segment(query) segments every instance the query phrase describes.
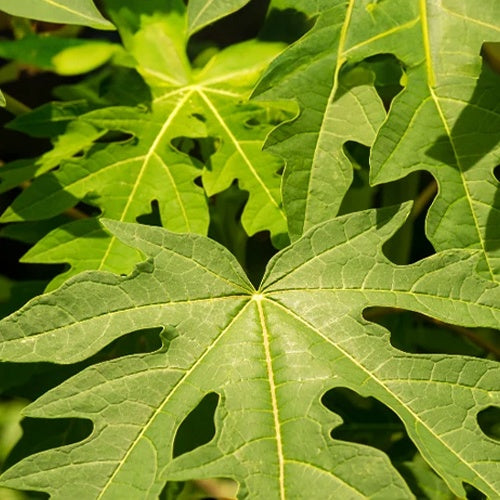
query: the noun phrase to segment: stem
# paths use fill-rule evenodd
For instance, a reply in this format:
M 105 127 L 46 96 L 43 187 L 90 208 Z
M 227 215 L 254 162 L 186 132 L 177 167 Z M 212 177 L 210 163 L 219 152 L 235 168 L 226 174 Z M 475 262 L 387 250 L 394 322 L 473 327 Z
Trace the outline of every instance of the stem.
M 460 326 L 448 324 L 432 318 L 428 318 L 424 316 L 425 319 L 437 325 L 438 326 L 443 327 L 451 331 L 467 338 L 472 342 L 484 350 L 494 355 L 496 359 L 500 359 L 500 348 L 493 344 L 483 339 L 478 336 L 472 331 Z
M 31 111 L 31 108 L 30 108 L 24 104 L 8 94 L 3 92 L 6 102 L 5 109 L 15 116 L 19 116 L 27 113 Z
M 410 216 L 412 220 L 416 219 L 421 213 L 429 204 L 434 197 L 437 192 L 437 184 L 435 181 L 431 181 L 420 194 L 416 199 L 414 203 L 412 211 Z

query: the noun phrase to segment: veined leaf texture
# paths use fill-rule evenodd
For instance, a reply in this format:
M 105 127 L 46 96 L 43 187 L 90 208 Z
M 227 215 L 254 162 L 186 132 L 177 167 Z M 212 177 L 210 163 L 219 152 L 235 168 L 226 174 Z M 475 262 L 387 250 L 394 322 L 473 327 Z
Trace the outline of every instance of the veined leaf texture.
M 28 406 L 24 414 L 33 419 L 85 419 L 93 424 L 87 438 L 26 456 L 1 475 L 0 485 L 49 493 L 52 499 L 157 499 L 168 482 L 228 478 L 238 483 L 238 498 L 339 498 L 410 499 L 416 496 L 396 465 L 380 449 L 335 437 L 343 416 L 323 405 L 322 398 L 331 389 L 347 389 L 379 401 L 398 416 L 421 461 L 412 464 L 442 483 L 450 497 L 465 497 L 469 484 L 491 499 L 500 497 L 500 445 L 479 426 L 478 416 L 483 410 L 500 407 L 500 369 L 494 359 L 448 354 L 411 353 L 395 347 L 391 331 L 372 321 L 365 310 L 375 307 L 416 313 L 460 328 L 500 328 L 498 167 L 500 163 L 500 75 L 480 57 L 483 43 L 500 39 L 500 1 L 488 0 L 271 0 L 269 11 L 297 15 L 309 29 L 294 43 L 277 42 L 264 30 L 258 38 L 190 54 L 199 32 L 246 5 L 249 1 L 104 0 L 105 9 L 122 38 L 113 55 L 113 69 L 57 91 L 64 101 L 47 104 L 13 121 L 10 127 L 52 140 L 53 148 L 38 159 L 16 161 L 0 169 L 0 190 L 25 187 L 0 218 L 6 234 L 16 235 L 36 221 L 46 234 L 27 252 L 24 262 L 69 263 L 71 268 L 54 279 L 47 292 L 0 321 L 0 361 L 7 363 L 73 365 L 82 367 Z M 424 170 L 437 182 L 437 193 L 425 216 L 425 232 L 436 253 L 411 264 L 397 265 L 386 256 L 384 246 L 411 216 L 412 202 L 338 215 L 360 167 L 348 146 L 354 143 L 366 151 L 371 186 L 381 186 Z M 248 194 L 241 206 L 241 225 L 246 236 L 267 232 L 278 253 L 270 260 L 258 287 L 227 248 L 207 237 L 212 201 L 234 186 Z M 209 393 L 218 395 L 213 438 L 185 454 L 175 454 L 175 436 L 189 415 Z M 162 347 L 93 363 L 94 356 L 132 332 L 156 331 Z M 396 97 L 384 100 L 376 64 L 389 59 L 401 76 Z M 137 223 L 157 204 L 161 228 Z M 79 201 L 101 213 L 78 219 Z M 82 13 L 93 4 L 81 1 Z
M 381 400 L 401 417 L 409 434 L 429 462 L 459 495 L 463 479 L 494 497 L 498 487 L 497 467 L 500 448 L 480 431 L 475 414 L 486 405 L 498 404 L 499 367 L 495 362 L 442 355 L 408 355 L 391 347 L 387 331 L 363 319 L 363 309 L 375 305 L 404 308 L 468 326 L 498 327 L 500 287 L 473 274 L 478 252 L 447 251 L 410 266 L 395 266 L 382 255 L 381 245 L 401 225 L 410 207 L 361 212 L 320 224 L 272 259 L 259 290 L 254 290 L 236 261 L 224 248 L 201 236 L 176 235 L 159 228 L 107 221 L 106 226 L 118 237 L 150 257 L 125 279 L 107 273 L 89 272 L 72 279 L 56 291 L 33 301 L 2 323 L 1 359 L 26 362 L 43 361 L 70 363 L 85 359 L 114 339 L 132 330 L 162 326 L 170 332 L 161 350 L 94 365 L 45 394 L 25 412 L 32 417 L 92 419 L 94 431 L 84 442 L 34 455 L 11 468 L 2 478 L 7 486 L 47 490 L 56 499 L 78 494 L 88 498 L 157 497 L 166 480 L 230 477 L 240 482 L 241 497 L 293 498 L 301 496 L 305 484 L 314 485 L 316 498 L 341 495 L 380 498 L 412 498 L 410 491 L 381 452 L 357 444 L 329 440 L 328 432 L 341 421 L 323 407 L 318 399 L 329 387 L 348 387 Z M 216 413 L 216 435 L 210 443 L 172 461 L 172 448 L 176 427 L 208 391 L 220 394 L 221 402 Z

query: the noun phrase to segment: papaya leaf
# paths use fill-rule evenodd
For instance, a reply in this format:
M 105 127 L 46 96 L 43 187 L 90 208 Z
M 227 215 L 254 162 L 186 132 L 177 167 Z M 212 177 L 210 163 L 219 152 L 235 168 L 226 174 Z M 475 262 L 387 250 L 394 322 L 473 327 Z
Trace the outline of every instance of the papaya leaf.
M 309 225 L 326 219 L 335 213 L 352 177 L 348 162 L 339 148 L 348 139 L 371 145 L 376 136 L 371 153 L 371 183 L 381 184 L 406 176 L 412 171 L 426 169 L 434 175 L 439 185 L 439 192 L 428 214 L 426 232 L 435 249 L 477 248 L 483 251 L 482 271 L 491 278 L 497 278 L 500 271 L 500 213 L 498 209 L 498 183 L 493 170 L 500 163 L 499 109 L 500 76 L 480 61 L 482 42 L 499 40 L 500 3 L 494 0 L 479 3 L 450 0 L 434 3 L 409 0 L 359 1 L 320 2 L 313 7 L 300 0 L 288 0 L 281 3 L 318 16 L 314 28 L 273 62 L 256 91 L 270 98 L 297 98 L 302 112 L 295 121 L 285 124 L 272 134 L 268 143 L 271 149 L 285 158 L 288 163 L 284 174 L 283 197 L 292 238 L 298 237 Z M 394 54 L 405 68 L 404 89 L 391 105 L 388 116 L 381 127 L 373 106 L 368 109 L 367 100 L 335 110 L 344 93 L 340 91 L 344 73 L 359 61 L 382 54 Z M 374 129 L 373 141 L 356 136 L 359 129 L 348 121 L 364 113 Z M 306 92 L 311 81 L 315 81 L 314 92 Z M 366 123 L 362 129 L 366 135 L 368 129 Z M 457 49 L 457 39 L 464 40 Z M 343 119 L 345 126 L 338 126 Z
M 371 181 L 377 184 L 400 178 L 415 170 L 426 169 L 435 177 L 439 185 L 439 191 L 427 218 L 427 235 L 437 250 L 457 247 L 481 249 L 483 253 L 482 271 L 493 280 L 500 277 L 500 214 L 498 200 L 498 183 L 493 171 L 500 161 L 500 105 L 498 98 L 500 91 L 500 76 L 481 62 L 480 54 L 483 41 L 500 39 L 500 23 L 493 21 L 500 18 L 500 3 L 492 1 L 479 3 L 448 0 L 437 4 L 420 2 L 416 19 L 420 28 L 416 32 L 401 25 L 399 36 L 401 48 L 394 53 L 408 66 L 406 88 L 394 101 L 388 119 L 382 128 L 372 150 L 371 163 Z M 455 38 L 467 40 L 458 49 L 448 36 L 451 32 Z
M 168 230 L 207 233 L 209 219 L 206 197 L 222 192 L 237 180 L 240 188 L 250 193 L 242 215 L 243 226 L 249 235 L 269 230 L 277 247 L 287 244 L 286 219 L 281 204 L 281 159 L 261 150 L 268 131 L 289 115 L 288 106 L 247 102 L 251 89 L 265 66 L 282 48 L 281 44 L 251 40 L 226 48 L 215 55 L 201 68 L 192 67 L 186 55 L 187 36 L 185 7 L 182 1 L 172 0 L 152 3 L 144 13 L 144 4 L 131 2 L 126 6 L 108 1 L 111 14 L 120 30 L 125 46 L 137 69 L 149 86 L 153 99 L 149 107 L 112 106 L 89 112 L 77 118 L 72 143 L 84 125 L 110 138 L 111 144 L 97 144 L 85 157 L 63 162 L 58 169 L 37 178 L 1 216 L 3 222 L 50 218 L 72 207 L 81 200 L 100 209 L 106 217 L 131 222 L 152 210 L 152 202 L 158 203 L 161 222 Z M 46 249 L 51 246 L 51 262 L 67 262 L 70 254 L 73 266 L 65 277 L 79 272 L 92 262 L 91 268 L 128 273 L 137 261 L 137 255 L 100 229 L 97 222 L 84 223 L 77 221 L 74 229 L 69 225 L 56 230 L 49 243 L 43 240 L 30 252 L 29 261 L 47 262 Z M 211 138 L 215 150 L 205 155 L 185 146 L 186 140 L 197 141 Z M 91 257 L 85 250 L 92 244 L 81 240 L 87 236 L 98 238 L 100 244 L 93 247 Z M 54 240 L 66 242 L 60 247 L 52 247 Z M 68 233 L 81 236 L 67 241 Z M 82 133 L 82 138 L 94 138 L 90 133 Z M 62 282 L 61 276 L 53 286 Z
M 319 403 L 323 393 L 334 387 L 346 387 L 362 395 L 375 397 L 397 413 L 424 458 L 457 496 L 465 496 L 463 482 L 470 483 L 492 499 L 500 495 L 498 467 L 500 448 L 480 430 L 476 415 L 486 407 L 499 404 L 499 365 L 489 360 L 447 355 L 409 354 L 393 348 L 387 330 L 363 318 L 363 310 L 374 305 L 412 310 L 445 321 L 466 326 L 498 327 L 500 287 L 474 273 L 479 251 L 447 250 L 408 266 L 397 266 L 384 257 L 381 246 L 402 224 L 410 211 L 408 205 L 354 213 L 319 224 L 271 260 L 259 289 L 255 291 L 235 259 L 225 248 L 201 235 L 171 233 L 164 229 L 107 220 L 106 228 L 126 243 L 149 257 L 127 278 L 92 270 L 72 278 L 58 290 L 35 299 L 0 323 L 0 357 L 1 361 L 71 363 L 90 357 L 110 342 L 134 330 L 163 327 L 163 347 L 154 352 L 130 355 L 93 365 L 43 395 L 24 411 L 32 418 L 81 418 L 93 421 L 93 431 L 84 441 L 38 453 L 17 463 L 0 477 L 3 486 L 48 492 L 53 498 L 156 498 L 167 481 L 224 477 L 239 481 L 239 498 L 300 498 L 310 494 L 316 498 L 413 498 L 413 494 L 383 453 L 368 446 L 331 439 L 330 433 L 342 420 Z M 209 393 L 219 394 L 213 440 L 173 459 L 173 444 L 177 430 L 190 411 Z
M 109 30 L 115 29 L 112 23 L 105 19 L 96 8 L 92 0 L 24 0 L 20 2 L 16 0 L 0 0 L 0 10 L 12 15 L 56 23 L 73 24 L 88 26 L 98 29 Z

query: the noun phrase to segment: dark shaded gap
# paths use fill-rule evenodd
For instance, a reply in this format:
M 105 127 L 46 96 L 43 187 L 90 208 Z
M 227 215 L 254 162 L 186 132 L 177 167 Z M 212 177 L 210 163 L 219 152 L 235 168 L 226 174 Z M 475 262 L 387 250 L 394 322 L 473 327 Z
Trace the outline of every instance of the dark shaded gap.
M 150 206 L 151 204 L 151 211 L 148 213 L 140 215 L 136 217 L 136 221 L 141 224 L 161 227 L 162 225 L 161 217 L 159 207 L 158 200 L 152 200 Z
M 237 181 L 234 181 L 229 188 L 209 198 L 208 202 L 210 215 L 210 220 L 208 236 L 224 246 L 235 256 L 242 267 L 246 270 L 247 244 L 249 238 L 241 223 L 241 215 L 248 199 L 248 192 L 239 189 Z
M 207 169 L 211 170 L 210 157 L 220 149 L 220 139 L 211 137 L 206 137 L 194 138 L 183 136 L 179 136 L 171 139 L 170 146 L 177 151 L 187 155 L 205 164 Z
M 8 278 L 16 281 L 20 281 L 29 277 L 29 281 L 42 281 L 47 282 L 54 277 L 67 270 L 69 266 L 62 264 L 28 264 L 19 262 L 22 256 L 31 248 L 30 244 L 8 238 L 0 238 L 0 252 L 2 257 L 0 260 L 0 274 Z
M 416 453 L 416 449 L 406 432 L 405 428 L 399 417 L 388 407 L 373 397 L 363 397 L 354 391 L 344 387 L 337 387 L 326 392 L 321 399 L 322 404 L 331 411 L 341 416 L 343 420 L 342 424 L 332 430 L 330 434 L 332 438 L 344 441 L 353 442 L 374 447 L 386 453 L 393 463 L 408 460 Z
M 409 200 L 413 200 L 411 212 L 404 223 L 383 245 L 383 252 L 386 257 L 393 262 L 400 265 L 414 263 L 435 253 L 434 248 L 427 237 L 425 227 L 428 209 L 434 198 L 436 192 L 431 188 L 436 185 L 433 176 L 425 171 L 411 173 L 402 179 L 380 186 L 377 203 L 381 206 L 388 206 L 402 203 Z
M 192 36 L 189 41 L 187 51 L 189 58 L 193 60 L 200 55 L 203 50 L 215 46 L 221 49 L 230 45 L 254 38 L 258 35 L 265 18 L 268 8 L 270 0 L 251 0 L 249 3 L 237 11 L 207 26 Z
M 483 328 L 466 328 L 446 323 L 422 314 L 395 308 L 372 307 L 364 310 L 363 317 L 367 320 L 378 324 L 389 330 L 391 345 L 398 350 L 412 354 L 439 354 L 462 355 L 483 358 L 488 355 L 494 357 L 500 357 L 500 346 L 495 339 L 494 330 Z
M 164 335 L 162 327 L 133 331 L 116 339 L 97 353 L 88 359 L 71 365 L 61 365 L 46 362 L 40 363 L 14 363 L 6 362 L 0 363 L 0 394 L 13 395 L 33 401 L 42 395 L 87 367 L 100 362 L 107 361 L 130 355 L 151 353 L 161 349 L 168 350 L 168 333 Z
M 24 458 L 33 454 L 50 449 L 78 442 L 83 440 L 91 434 L 93 428 L 93 424 L 90 420 L 73 418 L 69 419 L 50 419 L 32 418 L 26 417 L 21 422 L 21 426 L 23 430 L 23 434 L 20 440 L 16 444 L 7 458 L 4 465 L 5 469 L 10 467 Z
M 500 407 L 494 406 L 490 406 L 486 408 L 478 413 L 477 418 L 478 424 L 484 434 L 495 441 L 500 442 Z
M 263 41 L 284 42 L 288 45 L 291 44 L 300 38 L 313 27 L 315 20 L 307 17 L 304 13 L 291 8 L 287 8 L 282 10 L 272 6 L 259 33 L 258 38 Z
M 487 496 L 481 492 L 476 488 L 468 483 L 464 482 L 462 482 L 463 485 L 466 492 L 466 498 L 469 500 L 486 500 Z
M 326 392 L 321 399 L 322 404 L 328 409 L 342 417 L 343 423 L 331 431 L 330 435 L 334 439 L 366 445 L 384 452 L 403 477 L 416 498 L 433 500 L 433 485 L 438 490 L 451 493 L 444 482 L 430 467 L 422 457 L 408 435 L 402 421 L 394 411 L 373 397 L 363 397 L 354 391 L 344 387 L 337 387 Z
M 178 428 L 174 439 L 173 452 L 173 458 L 177 457 L 194 450 L 199 447 L 211 441 L 215 435 L 215 424 L 214 419 L 215 413 L 219 400 L 219 396 L 216 392 L 205 395 L 195 408 L 188 414 Z
M 386 110 L 388 110 L 393 100 L 404 88 L 400 83 L 404 72 L 403 64 L 392 54 L 378 54 L 365 59 L 360 65 L 367 67 L 374 73 L 375 78 L 374 85 L 377 92 L 383 103 Z
M 104 135 L 96 139 L 94 142 L 100 144 L 108 144 L 117 143 L 122 144 L 133 141 L 135 137 L 132 133 L 117 130 L 108 130 Z

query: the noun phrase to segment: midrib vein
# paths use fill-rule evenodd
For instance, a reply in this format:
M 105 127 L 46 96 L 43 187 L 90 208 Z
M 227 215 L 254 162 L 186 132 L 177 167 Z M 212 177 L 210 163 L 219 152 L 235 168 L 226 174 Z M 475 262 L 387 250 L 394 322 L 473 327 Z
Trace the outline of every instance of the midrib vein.
M 260 298 L 256 300 L 263 337 L 263 341 L 265 353 L 267 374 L 269 383 L 272 408 L 274 423 L 276 444 L 277 450 L 279 474 L 279 481 L 280 499 L 285 500 L 284 467 L 284 460 L 283 447 L 281 433 L 281 428 L 276 392 L 276 386 L 274 376 L 274 372 L 272 364 L 272 356 L 270 346 L 269 332 L 267 326 L 264 313 L 262 306 L 262 299 Z
M 302 223 L 302 234 L 307 230 L 309 226 L 307 222 L 309 219 L 309 214 L 311 207 L 310 201 L 312 197 L 308 195 L 311 191 L 314 169 L 317 162 L 317 156 L 320 150 L 319 146 L 322 141 L 323 132 L 328 114 L 328 109 L 336 94 L 339 86 L 339 75 L 341 68 L 346 60 L 344 50 L 347 34 L 351 19 L 354 6 L 355 0 L 350 0 L 346 11 L 346 15 L 339 38 L 339 44 L 337 50 L 337 56 L 335 69 L 333 79 L 333 84 L 326 103 L 325 111 L 323 115 L 315 148 L 311 164 L 311 169 L 308 181 L 305 204 L 304 217 Z
M 180 109 L 184 106 L 186 102 L 192 94 L 192 91 L 188 91 L 179 101 L 172 112 L 164 123 L 144 158 L 142 165 L 127 201 L 119 220 L 123 222 L 126 218 L 131 205 L 147 169 L 149 162 L 155 153 L 157 148 L 163 137 L 176 117 Z M 116 236 L 111 236 L 110 240 L 99 266 L 97 269 L 101 271 L 116 241 Z M 186 220 L 188 229 L 189 231 L 189 224 Z M 185 211 L 183 211 L 183 215 L 185 216 Z
M 479 223 L 467 181 L 464 174 L 464 169 L 453 138 L 452 133 L 440 103 L 439 98 L 435 91 L 436 83 L 436 77 L 434 72 L 427 11 L 427 0 L 419 0 L 423 41 L 425 55 L 427 79 L 429 91 L 450 143 L 463 186 L 464 191 L 474 223 L 475 230 L 477 234 L 479 243 L 481 247 L 488 270 L 492 281 L 497 281 L 491 263 L 490 258 L 485 246 L 485 241 L 481 233 Z
M 213 0 L 210 0 L 205 3 L 205 4 L 198 12 L 198 13 L 190 23 L 193 27 L 194 26 L 198 23 L 198 21 L 206 11 L 210 8 L 213 3 Z

